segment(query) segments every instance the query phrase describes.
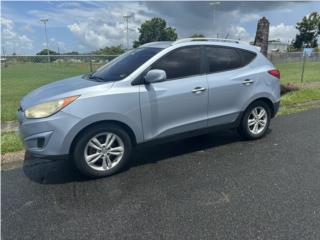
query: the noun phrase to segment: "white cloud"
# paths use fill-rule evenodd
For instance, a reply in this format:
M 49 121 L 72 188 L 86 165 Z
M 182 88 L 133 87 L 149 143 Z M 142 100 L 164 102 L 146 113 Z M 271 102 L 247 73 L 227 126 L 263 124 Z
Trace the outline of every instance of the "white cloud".
M 102 8 L 95 12 L 87 16 L 85 20 L 83 19 L 77 21 L 67 25 L 67 26 L 71 32 L 76 38 L 81 45 L 86 46 L 89 50 L 94 50 L 108 46 L 121 44 L 125 46 L 126 42 L 126 26 L 125 21 L 123 17 L 125 15 L 132 15 L 132 18 L 129 19 L 129 39 L 130 45 L 133 40 L 137 39 L 138 35 L 137 30 L 141 23 L 147 19 L 146 12 L 150 14 L 144 5 L 134 3 L 130 3 L 130 12 L 124 11 L 123 5 L 108 6 L 107 8 Z
M 26 32 L 33 33 L 34 31 L 31 24 L 27 24 L 21 28 L 21 30 Z
M 272 25 L 270 26 L 269 37 L 270 40 L 278 40 L 285 42 L 291 41 L 294 38 L 298 31 L 297 30 L 294 25 L 286 25 L 283 23 L 278 24 L 280 25 L 272 26 Z
M 116 25 L 112 27 L 106 24 L 98 25 L 94 23 L 94 21 L 75 23 L 68 25 L 69 30 L 73 33 L 80 43 L 82 45 L 86 46 L 92 50 L 105 47 L 106 46 L 114 44 L 122 44 L 122 39 L 124 35 L 123 30 L 122 32 L 123 26 Z
M 13 29 L 14 24 L 12 20 L 1 17 L 1 26 L 2 28 L 11 29 L 9 30 Z
M 52 28 L 66 26 L 70 31 L 76 40 L 76 45 L 81 45 L 87 48 L 87 50 L 95 50 L 107 46 L 113 45 L 126 44 L 126 25 L 123 16 L 128 14 L 133 16 L 129 20 L 129 43 L 138 38 L 138 28 L 140 27 L 141 23 L 148 19 L 150 15 L 156 15 L 143 4 L 138 2 L 122 3 L 124 2 L 114 2 L 110 3 L 104 2 L 86 2 L 84 4 L 77 2 L 63 2 L 56 5 L 59 6 L 48 11 L 40 10 L 30 10 L 27 12 L 31 17 L 36 19 L 47 18 L 49 19 L 48 25 L 48 35 L 54 37 Z M 40 27 L 40 22 L 38 21 L 33 23 Z
M 240 26 L 232 26 L 230 29 L 230 38 L 239 39 L 243 41 L 247 41 L 248 42 L 252 40 L 252 38 L 250 34 L 244 27 Z
M 16 31 L 14 27 L 14 23 L 11 19 L 1 18 L 1 38 L 3 47 L 6 49 L 7 53 L 11 52 L 15 52 L 19 54 L 19 53 L 32 50 L 33 46 L 33 41 L 28 37 L 24 34 L 20 34 Z
M 256 21 L 261 18 L 261 16 L 255 13 L 249 13 L 245 14 L 240 12 L 240 10 L 235 10 L 231 12 L 231 16 L 236 19 L 238 19 L 240 23 L 245 23 L 253 21 Z

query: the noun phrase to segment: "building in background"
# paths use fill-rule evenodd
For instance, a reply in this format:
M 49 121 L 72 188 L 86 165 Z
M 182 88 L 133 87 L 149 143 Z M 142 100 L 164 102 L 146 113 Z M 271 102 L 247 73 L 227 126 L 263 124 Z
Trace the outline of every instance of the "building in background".
M 279 40 L 269 40 L 268 43 L 268 53 L 273 52 L 288 52 L 288 48 L 290 44 L 288 43 L 282 42 Z

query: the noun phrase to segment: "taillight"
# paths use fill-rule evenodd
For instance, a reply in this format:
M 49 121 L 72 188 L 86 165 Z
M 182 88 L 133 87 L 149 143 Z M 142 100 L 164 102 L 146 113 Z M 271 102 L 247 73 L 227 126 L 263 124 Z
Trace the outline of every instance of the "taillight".
M 268 73 L 273 76 L 279 79 L 280 79 L 280 71 L 277 69 L 271 69 L 273 70 L 269 70 Z

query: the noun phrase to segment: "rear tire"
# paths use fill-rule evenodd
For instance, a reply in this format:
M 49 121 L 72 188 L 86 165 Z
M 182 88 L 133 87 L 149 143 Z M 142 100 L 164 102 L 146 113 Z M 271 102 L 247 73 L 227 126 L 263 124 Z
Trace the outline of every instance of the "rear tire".
M 99 124 L 88 129 L 80 136 L 75 145 L 73 152 L 73 159 L 77 168 L 78 168 L 81 173 L 89 177 L 96 178 L 109 176 L 118 172 L 126 166 L 129 161 L 132 145 L 130 137 L 123 128 L 115 124 Z
M 261 138 L 265 135 L 269 127 L 271 118 L 271 112 L 270 108 L 266 102 L 262 101 L 256 101 L 251 104 L 245 111 L 238 129 L 241 136 L 249 140 L 253 140 Z

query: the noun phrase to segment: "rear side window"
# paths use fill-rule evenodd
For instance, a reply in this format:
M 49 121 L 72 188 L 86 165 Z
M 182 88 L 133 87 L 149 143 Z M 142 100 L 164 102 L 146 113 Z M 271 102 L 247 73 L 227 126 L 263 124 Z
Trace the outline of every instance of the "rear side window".
M 234 69 L 238 68 L 242 66 L 242 60 L 239 54 L 236 49 L 223 47 L 217 47 L 205 46 L 205 51 L 207 58 L 208 69 L 208 73 L 211 73 L 225 71 Z
M 238 51 L 242 58 L 242 66 L 248 65 L 256 56 L 256 53 L 251 52 L 244 50 L 242 50 L 238 49 Z
M 189 76 L 196 75 L 200 74 L 200 58 L 201 60 L 200 47 L 198 46 L 194 46 L 190 47 L 186 47 L 177 49 L 162 57 L 162 58 L 152 65 L 151 69 L 160 69 L 165 71 L 167 75 L 167 79 L 172 79 L 181 78 Z

